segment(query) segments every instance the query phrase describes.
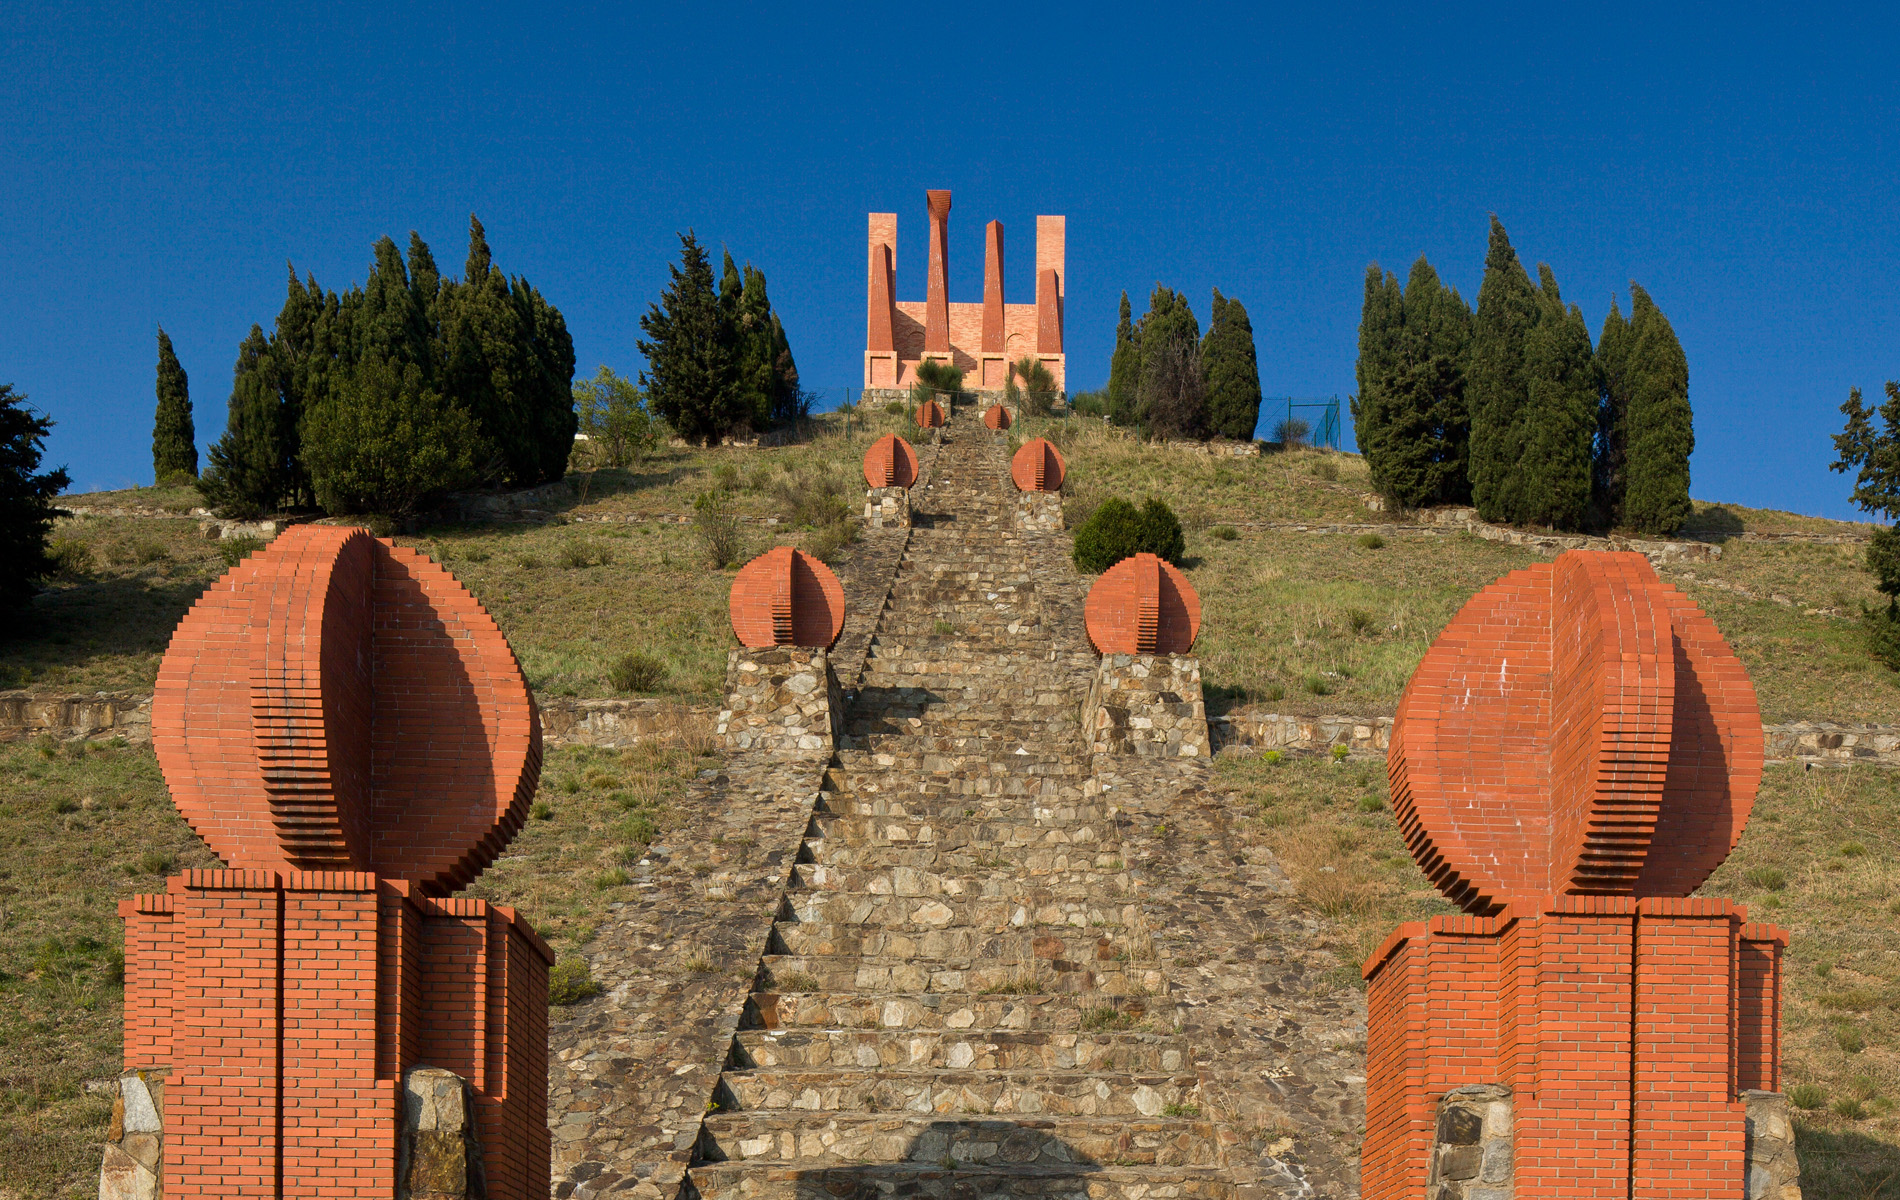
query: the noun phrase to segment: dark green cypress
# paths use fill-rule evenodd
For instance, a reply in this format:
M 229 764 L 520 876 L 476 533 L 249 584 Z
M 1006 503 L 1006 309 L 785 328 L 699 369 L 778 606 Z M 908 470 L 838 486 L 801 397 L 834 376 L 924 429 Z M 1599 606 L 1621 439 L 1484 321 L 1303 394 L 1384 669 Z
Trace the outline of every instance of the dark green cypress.
M 729 332 L 738 356 L 739 384 L 751 426 L 758 431 L 773 425 L 778 391 L 774 374 L 774 353 L 772 316 L 763 273 L 747 264 L 741 284 L 722 279 L 721 306 L 731 327 Z M 732 260 L 728 252 L 725 262 L 730 269 Z
M 1131 305 L 1125 289 L 1121 295 L 1115 347 L 1112 355 L 1106 393 L 1108 413 L 1112 422 L 1122 425 L 1132 424 L 1141 371 L 1140 351 L 1131 315 Z
M 1628 388 L 1626 482 L 1622 494 L 1622 521 L 1640 533 L 1669 534 L 1681 528 L 1691 515 L 1689 459 L 1694 447 L 1692 412 L 1688 397 L 1688 368 L 1685 355 L 1669 321 L 1643 288 L 1631 281 L 1632 306 L 1625 373 Z
M 185 480 L 196 480 L 198 453 L 195 441 L 195 429 L 188 387 L 188 376 L 176 357 L 172 342 L 161 327 L 157 334 L 159 350 L 157 366 L 155 422 L 153 436 L 154 481 L 161 486 Z
M 1206 437 L 1207 419 L 1203 382 L 1200 367 L 1200 327 L 1184 295 L 1157 283 L 1151 297 L 1150 308 L 1136 327 L 1136 338 L 1140 345 L 1142 368 L 1137 394 L 1136 419 L 1145 432 L 1157 437 L 1179 439 Z
M 1622 524 L 1623 495 L 1626 484 L 1627 418 L 1629 396 L 1628 359 L 1631 340 L 1631 327 L 1613 296 L 1612 308 L 1607 314 L 1596 347 L 1599 387 L 1599 401 L 1594 480 L 1596 521 L 1605 528 Z
M 1395 275 L 1383 271 L 1376 262 L 1369 266 L 1364 282 L 1356 368 L 1357 394 L 1351 402 L 1355 439 L 1366 462 L 1374 489 L 1400 503 L 1418 504 L 1414 491 L 1395 476 L 1395 429 L 1400 423 L 1395 412 L 1397 383 L 1401 372 L 1400 347 L 1404 316 L 1403 295 Z
M 640 379 L 652 407 L 683 437 L 710 445 L 748 415 L 740 394 L 738 364 L 720 306 L 708 257 L 691 230 L 681 235 L 681 265 L 669 267 L 670 284 L 640 321 L 646 337 L 636 344 L 648 363 Z
M 1528 396 L 1514 438 L 1525 450 L 1507 485 L 1508 520 L 1521 524 L 1539 524 L 1563 530 L 1581 529 L 1588 511 L 1592 489 L 1592 447 L 1597 421 L 1598 393 L 1596 371 L 1587 327 L 1577 306 L 1564 307 L 1552 270 L 1540 263 L 1539 320 L 1527 339 L 1524 362 Z
M 1253 334 L 1247 312 L 1240 301 L 1224 297 L 1214 288 L 1209 330 L 1200 347 L 1209 426 L 1212 434 L 1240 441 L 1252 441 L 1257 423 L 1261 399 L 1259 372 Z
M 1355 409 L 1356 430 L 1377 490 L 1404 508 L 1466 501 L 1470 495 L 1466 467 L 1469 433 L 1465 386 L 1472 314 L 1456 291 L 1446 287 L 1422 255 L 1414 264 L 1402 292 L 1395 277 L 1374 267 L 1368 274 L 1361 327 L 1358 398 Z
M 277 370 L 261 327 L 254 325 L 239 349 L 224 435 L 209 449 L 207 469 L 200 475 L 198 485 L 209 506 L 224 516 L 253 516 L 277 510 L 284 501 L 289 438 L 277 383 Z
M 25 405 L 28 397 L 13 390 L 12 384 L 0 384 L 0 612 L 24 608 L 42 580 L 58 567 L 47 550 L 48 537 L 58 513 L 53 501 L 71 481 L 65 468 L 36 474 L 43 456 L 44 440 L 55 422 Z
M 1516 488 L 1519 465 L 1525 455 L 1525 416 L 1530 397 L 1525 362 L 1528 340 L 1539 319 L 1538 297 L 1496 215 L 1492 215 L 1485 272 L 1472 325 L 1470 364 L 1465 391 L 1470 411 L 1469 477 L 1473 502 L 1486 521 L 1513 521 L 1522 507 Z
M 775 395 L 774 424 L 783 424 L 802 419 L 809 415 L 809 402 L 801 386 L 797 366 L 786 334 L 779 316 L 774 312 L 771 316 L 772 334 L 772 358 Z

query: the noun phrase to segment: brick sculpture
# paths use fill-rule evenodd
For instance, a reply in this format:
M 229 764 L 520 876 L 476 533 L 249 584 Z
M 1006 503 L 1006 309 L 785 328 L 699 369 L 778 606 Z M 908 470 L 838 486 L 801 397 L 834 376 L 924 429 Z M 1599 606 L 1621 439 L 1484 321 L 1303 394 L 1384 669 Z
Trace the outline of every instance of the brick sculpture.
M 1053 374 L 1058 390 L 1066 386 L 1063 323 L 1063 308 L 1066 285 L 1066 219 L 1061 216 L 1037 216 L 1036 225 L 1034 304 L 1006 304 L 1004 287 L 1005 227 L 993 220 L 984 228 L 984 287 L 982 303 L 950 303 L 947 278 L 949 190 L 926 191 L 928 232 L 924 302 L 896 301 L 897 216 L 893 213 L 869 213 L 868 237 L 867 322 L 864 385 L 868 389 L 907 389 L 915 380 L 916 369 L 925 360 L 943 361 L 964 371 L 973 389 L 1000 390 L 1008 385 L 1010 363 L 1032 354 Z
M 1012 425 L 1012 419 L 1008 409 L 1000 403 L 993 405 L 985 411 L 982 419 L 985 426 L 994 431 L 1000 431 L 1007 430 Z
M 1195 589 L 1179 569 L 1154 554 L 1140 553 L 1117 563 L 1097 579 L 1086 597 L 1084 615 L 1089 640 L 1099 654 L 1187 655 L 1197 638 L 1201 620 L 1201 603 Z
M 863 472 L 868 486 L 874 488 L 896 487 L 909 489 L 918 477 L 919 464 L 914 450 L 907 441 L 895 434 L 887 434 L 876 441 L 866 452 L 863 462 Z
M 185 872 L 164 892 L 120 904 L 126 927 L 125 1068 L 167 1074 L 163 1138 L 164 1192 L 176 1196 L 394 1195 L 404 1073 L 422 1063 L 454 1071 L 473 1085 L 490 1196 L 539 1195 L 547 1180 L 546 1023 L 548 948 L 511 908 L 447 896 L 487 866 L 522 825 L 542 763 L 539 718 L 516 661 L 491 617 L 440 565 L 353 527 L 295 526 L 212 585 L 179 625 L 161 665 L 153 709 L 153 745 L 177 808 L 229 869 Z
M 945 423 L 945 414 L 942 406 L 933 399 L 925 401 L 917 407 L 913 415 L 917 425 L 922 429 L 941 428 Z
M 1787 935 L 1724 899 L 1688 898 L 1740 839 L 1761 777 L 1763 746 L 1759 710 L 1745 672 L 1710 620 L 1685 597 L 1660 582 L 1642 554 L 1573 551 L 1500 580 L 1469 601 L 1436 640 L 1406 688 L 1394 724 L 1388 762 L 1394 812 L 1414 857 L 1437 888 L 1471 915 L 1401 925 L 1368 960 L 1368 1094 L 1362 1181 L 1368 1199 L 1424 1196 L 1440 1098 L 1458 1088 L 1498 1084 L 1513 1094 L 1516 1200 L 1741 1195 L 1746 1174 L 1743 1092 L 1777 1089 L 1780 968 Z
M 743 646 L 754 649 L 787 646 L 829 648 L 842 632 L 845 610 L 842 587 L 836 575 L 822 561 L 792 547 L 780 546 L 757 557 L 740 569 L 731 589 L 729 605 L 732 628 Z
M 1019 490 L 1025 492 L 1060 492 L 1066 473 L 1064 458 L 1053 444 L 1042 438 L 1035 438 L 1021 447 L 1011 459 L 1011 478 Z

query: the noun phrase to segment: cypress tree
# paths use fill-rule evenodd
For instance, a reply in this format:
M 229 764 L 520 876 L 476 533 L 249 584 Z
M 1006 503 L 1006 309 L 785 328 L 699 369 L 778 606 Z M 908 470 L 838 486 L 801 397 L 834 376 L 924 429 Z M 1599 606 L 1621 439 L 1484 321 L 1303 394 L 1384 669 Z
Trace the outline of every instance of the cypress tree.
M 1465 388 L 1472 314 L 1456 291 L 1446 287 L 1422 255 L 1414 264 L 1402 292 L 1395 277 L 1374 267 L 1368 273 L 1362 316 L 1359 371 L 1360 394 L 1354 410 L 1358 436 L 1376 488 L 1399 505 L 1413 507 L 1466 501 L 1470 492 L 1466 469 L 1469 435 Z
M 161 327 L 158 331 L 159 352 L 157 366 L 156 395 L 157 402 L 153 438 L 154 481 L 160 485 L 188 478 L 194 481 L 197 475 L 198 453 L 195 443 L 195 429 L 188 389 L 188 376 L 176 357 L 171 340 Z
M 1509 520 L 1523 524 L 1541 524 L 1568 531 L 1583 527 L 1592 492 L 1592 444 L 1597 422 L 1598 387 L 1590 340 L 1580 309 L 1564 306 L 1551 268 L 1540 263 L 1539 321 L 1527 338 L 1524 362 L 1528 397 L 1513 438 L 1525 451 L 1507 486 Z
M 775 397 L 774 424 L 783 424 L 809 416 L 809 402 L 802 389 L 798 371 L 788 339 L 778 315 L 774 312 L 771 316 Z
M 0 611 L 24 608 L 41 580 L 57 568 L 47 550 L 47 540 L 57 514 L 54 500 L 71 481 L 64 467 L 36 474 L 43 456 L 44 438 L 55 422 L 26 406 L 27 396 L 14 391 L 12 384 L 0 384 Z
M 763 273 L 747 264 L 741 284 L 734 275 L 722 280 L 721 307 L 731 325 L 729 335 L 737 351 L 740 386 L 750 425 L 755 429 L 765 429 L 773 424 L 779 389 L 774 371 L 775 357 L 772 316 Z M 725 265 L 730 269 L 733 261 L 728 252 Z
M 277 369 L 262 329 L 255 324 L 239 349 L 225 432 L 208 452 L 208 464 L 197 485 L 211 508 L 225 516 L 253 516 L 277 510 L 283 502 L 291 442 L 277 384 Z
M 1395 476 L 1396 387 L 1401 370 L 1399 343 L 1403 327 L 1403 294 L 1395 275 L 1383 271 L 1376 262 L 1368 267 L 1364 284 L 1355 373 L 1358 391 L 1351 404 L 1356 440 L 1365 459 L 1375 490 L 1404 504 L 1418 503 L 1413 491 Z
M 1121 295 L 1115 347 L 1111 360 L 1109 378 L 1105 391 L 1109 416 L 1113 423 L 1123 425 L 1132 424 L 1141 372 L 1140 350 L 1136 338 L 1128 295 L 1124 289 Z
M 636 343 L 649 364 L 640 377 L 652 407 L 684 437 L 710 445 L 748 415 L 741 393 L 737 358 L 721 310 L 708 257 L 691 230 L 682 235 L 681 265 L 669 267 L 670 284 L 640 321 L 646 338 Z
M 1630 325 L 1613 296 L 1612 307 L 1606 317 L 1598 341 L 1596 354 L 1599 380 L 1599 401 L 1594 481 L 1597 522 L 1605 528 L 1622 524 L 1629 389 L 1627 365 L 1630 344 Z
M 1209 330 L 1200 347 L 1209 426 L 1212 434 L 1242 441 L 1252 441 L 1262 399 L 1255 345 L 1248 315 L 1240 301 L 1226 298 L 1214 288 Z
M 1137 393 L 1136 419 L 1145 431 L 1163 438 L 1201 438 L 1206 435 L 1207 417 L 1200 361 L 1200 328 L 1185 296 L 1157 283 L 1151 296 L 1150 307 L 1135 330 L 1140 347 L 1142 367 Z
M 1689 458 L 1694 446 L 1692 413 L 1688 397 L 1688 369 L 1685 355 L 1667 319 L 1643 288 L 1631 281 L 1632 306 L 1625 374 L 1627 385 L 1626 483 L 1621 495 L 1623 522 L 1641 533 L 1662 534 L 1675 533 L 1691 516 Z
M 1470 416 L 1469 477 L 1473 500 L 1481 517 L 1488 521 L 1512 521 L 1525 506 L 1517 492 L 1518 467 L 1525 454 L 1525 416 L 1530 398 L 1525 362 L 1528 338 L 1540 319 L 1538 297 L 1496 216 L 1492 215 L 1485 272 L 1472 325 L 1470 364 L 1466 387 Z
M 417 364 L 396 364 L 375 356 L 358 363 L 346 382 L 314 404 L 306 418 L 306 462 L 318 503 L 330 513 L 408 515 L 450 490 L 470 486 L 476 479 L 474 456 L 479 443 L 469 414 L 423 384 L 423 369 Z

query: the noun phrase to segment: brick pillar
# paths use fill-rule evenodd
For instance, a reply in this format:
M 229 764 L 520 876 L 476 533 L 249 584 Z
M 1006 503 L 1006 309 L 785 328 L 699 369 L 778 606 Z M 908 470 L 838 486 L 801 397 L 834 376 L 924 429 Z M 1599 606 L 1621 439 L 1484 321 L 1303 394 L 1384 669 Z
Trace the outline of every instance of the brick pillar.
M 1789 939 L 1786 931 L 1765 923 L 1744 923 L 1738 935 L 1738 983 L 1736 1035 L 1736 1069 L 1737 1091 L 1759 1090 L 1779 1093 L 1779 1032 L 1781 957 Z
M 948 307 L 947 272 L 947 220 L 951 205 L 951 193 L 947 190 L 930 190 L 926 192 L 929 217 L 928 266 L 924 352 L 948 355 L 951 350 Z
M 1036 268 L 1037 351 L 1055 377 L 1058 389 L 1066 389 L 1063 312 L 1066 292 L 1066 219 L 1062 216 L 1037 216 Z
M 869 217 L 867 303 L 867 330 L 864 387 L 895 387 L 897 382 L 894 285 L 897 215 L 893 213 L 871 213 Z

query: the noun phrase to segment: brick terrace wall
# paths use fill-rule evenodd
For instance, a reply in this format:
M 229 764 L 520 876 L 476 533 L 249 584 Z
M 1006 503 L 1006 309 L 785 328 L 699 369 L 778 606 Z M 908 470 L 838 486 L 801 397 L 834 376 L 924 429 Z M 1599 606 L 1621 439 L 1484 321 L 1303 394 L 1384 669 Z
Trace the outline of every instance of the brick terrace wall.
M 547 1172 L 546 1083 L 546 972 L 553 955 L 512 910 L 480 901 L 429 899 L 405 883 L 352 872 L 251 871 L 190 871 L 171 880 L 164 896 L 138 896 L 119 907 L 127 924 L 126 1069 L 169 1069 L 164 1145 L 166 1187 L 182 1195 L 388 1197 L 395 1191 L 402 1072 L 425 1062 L 464 1074 L 476 1091 L 491 1196 L 535 1195 Z
M 1454 916 L 1401 926 L 1368 961 L 1367 1134 L 1362 1159 L 1362 1194 L 1370 1200 L 1424 1196 L 1438 1100 L 1453 1088 L 1499 1084 L 1515 1092 L 1515 1187 L 1523 1198 L 1629 1197 L 1632 1178 L 1641 1197 L 1702 1197 L 1740 1189 L 1745 1173 L 1743 1090 L 1779 1086 L 1761 1046 L 1776 1026 L 1782 931 L 1746 922 L 1746 911 L 1726 900 L 1559 896 L 1528 913 L 1512 908 L 1495 917 Z

